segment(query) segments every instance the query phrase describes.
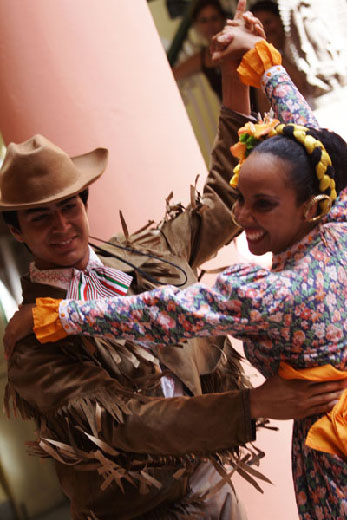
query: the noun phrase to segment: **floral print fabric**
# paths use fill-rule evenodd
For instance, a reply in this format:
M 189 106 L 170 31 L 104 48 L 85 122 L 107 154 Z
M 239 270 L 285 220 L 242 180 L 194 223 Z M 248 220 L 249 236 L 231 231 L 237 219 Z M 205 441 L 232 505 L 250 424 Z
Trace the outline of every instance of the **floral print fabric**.
M 294 123 L 309 127 L 319 127 L 317 121 L 309 105 L 302 95 L 291 81 L 290 77 L 282 66 L 278 66 L 268 69 L 262 78 L 261 82 L 266 94 L 272 105 L 275 117 L 284 123 Z

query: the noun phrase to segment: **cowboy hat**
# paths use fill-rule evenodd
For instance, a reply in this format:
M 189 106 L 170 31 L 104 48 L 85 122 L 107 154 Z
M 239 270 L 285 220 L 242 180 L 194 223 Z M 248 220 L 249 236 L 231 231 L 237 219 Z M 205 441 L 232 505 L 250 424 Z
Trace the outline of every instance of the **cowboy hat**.
M 41 135 L 37 134 L 23 143 L 9 143 L 2 167 L 0 171 L 0 211 L 12 211 L 29 209 L 76 195 L 101 176 L 107 165 L 108 150 L 104 148 L 96 148 L 94 151 L 70 158 L 64 151 Z

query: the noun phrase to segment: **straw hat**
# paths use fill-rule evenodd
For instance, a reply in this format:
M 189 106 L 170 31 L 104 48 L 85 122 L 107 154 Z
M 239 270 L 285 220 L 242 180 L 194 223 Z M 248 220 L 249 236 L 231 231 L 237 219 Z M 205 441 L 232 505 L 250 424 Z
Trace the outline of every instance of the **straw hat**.
M 0 211 L 11 211 L 29 209 L 70 197 L 82 191 L 90 184 L 101 176 L 107 165 L 108 150 L 104 148 L 98 148 L 91 152 L 71 158 L 61 149 L 41 135 L 37 134 L 21 144 L 9 143 L 2 167 L 0 171 Z

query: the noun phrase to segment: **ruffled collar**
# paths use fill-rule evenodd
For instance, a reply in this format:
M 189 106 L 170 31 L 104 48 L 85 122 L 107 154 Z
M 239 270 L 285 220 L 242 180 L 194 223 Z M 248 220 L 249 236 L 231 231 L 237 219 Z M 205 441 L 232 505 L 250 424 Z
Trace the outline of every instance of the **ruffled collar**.
M 43 270 L 37 268 L 34 262 L 30 262 L 29 269 L 30 278 L 31 282 L 36 283 L 46 284 L 58 288 L 67 290 L 74 273 L 76 269 L 72 268 L 55 269 Z M 91 269 L 97 266 L 103 266 L 103 264 L 97 256 L 92 248 L 89 246 L 89 255 L 88 264 L 86 269 Z

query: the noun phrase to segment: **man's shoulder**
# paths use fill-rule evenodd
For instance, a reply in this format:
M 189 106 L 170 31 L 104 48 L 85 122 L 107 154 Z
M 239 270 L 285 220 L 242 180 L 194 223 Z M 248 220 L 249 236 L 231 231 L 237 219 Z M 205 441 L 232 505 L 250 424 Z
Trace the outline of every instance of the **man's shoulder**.
M 21 277 L 22 292 L 23 298 L 23 303 L 35 303 L 36 298 L 43 297 L 50 297 L 58 299 L 64 298 L 66 294 L 65 290 L 47 284 L 39 283 L 35 283 L 31 281 L 28 273 Z

